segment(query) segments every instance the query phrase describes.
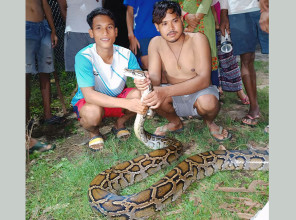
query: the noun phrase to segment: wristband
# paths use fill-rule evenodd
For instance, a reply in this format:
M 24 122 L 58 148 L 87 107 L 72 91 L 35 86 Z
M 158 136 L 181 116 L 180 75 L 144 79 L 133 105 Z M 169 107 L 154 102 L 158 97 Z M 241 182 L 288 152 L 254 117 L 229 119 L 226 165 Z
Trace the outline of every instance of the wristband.
M 184 14 L 183 19 L 185 22 L 185 18 L 189 13 L 188 12 Z

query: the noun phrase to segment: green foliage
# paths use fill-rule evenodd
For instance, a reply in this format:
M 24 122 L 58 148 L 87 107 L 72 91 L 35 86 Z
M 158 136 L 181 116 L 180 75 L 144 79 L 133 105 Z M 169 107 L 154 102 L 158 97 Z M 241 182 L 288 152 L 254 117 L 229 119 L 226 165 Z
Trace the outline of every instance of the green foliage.
M 31 84 L 31 88 L 30 107 L 31 117 L 40 118 L 42 118 L 43 114 L 43 105 L 41 93 L 40 89 L 38 73 L 32 77 Z M 68 73 L 64 71 L 57 74 L 59 79 L 59 82 L 64 99 L 67 109 L 72 109 L 71 105 L 70 104 L 72 97 L 72 93 L 75 89 L 77 83 L 76 80 L 75 73 L 70 72 Z M 62 112 L 62 106 L 58 96 L 57 89 L 53 75 L 52 73 L 51 75 L 51 105 L 52 113 L 55 114 Z

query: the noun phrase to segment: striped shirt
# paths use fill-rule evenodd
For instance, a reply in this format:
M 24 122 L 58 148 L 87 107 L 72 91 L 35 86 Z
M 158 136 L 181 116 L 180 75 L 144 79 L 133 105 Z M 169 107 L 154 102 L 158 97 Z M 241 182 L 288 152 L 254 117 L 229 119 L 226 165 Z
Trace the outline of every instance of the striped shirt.
M 75 57 L 75 70 L 78 86 L 78 90 L 70 103 L 74 106 L 78 100 L 83 98 L 83 95 L 80 89 L 82 87 L 94 87 L 95 91 L 97 91 L 110 96 L 115 97 L 121 93 L 125 86 L 127 77 L 123 73 L 125 68 L 134 69 L 141 69 L 134 54 L 130 50 L 120 46 L 113 45 L 113 59 L 112 64 L 106 64 L 101 57 L 97 54 L 96 49 L 96 43 L 91 44 L 79 51 Z

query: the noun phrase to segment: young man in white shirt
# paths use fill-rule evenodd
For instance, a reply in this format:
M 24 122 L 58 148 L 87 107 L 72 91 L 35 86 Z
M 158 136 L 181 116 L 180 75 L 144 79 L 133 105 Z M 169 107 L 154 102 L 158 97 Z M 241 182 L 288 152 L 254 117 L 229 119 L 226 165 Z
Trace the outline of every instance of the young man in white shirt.
M 95 39 L 95 43 L 88 46 L 80 50 L 75 57 L 75 70 L 78 86 L 78 90 L 71 102 L 83 128 L 90 132 L 89 148 L 94 151 L 101 150 L 104 144 L 102 136 L 99 131 L 99 127 L 104 117 L 118 117 L 117 121 L 112 129 L 113 133 L 119 138 L 129 136 L 129 131 L 125 128 L 124 123 L 137 113 L 144 114 L 147 108 L 140 100 L 141 95 L 140 91 L 134 88 L 126 88 L 126 81 L 127 77 L 123 74 L 125 68 L 134 69 L 140 69 L 135 57 L 130 50 L 114 44 L 118 31 L 115 25 L 115 19 L 113 15 L 109 10 L 101 8 L 97 8 L 86 17 L 90 27 L 89 32 L 90 37 Z

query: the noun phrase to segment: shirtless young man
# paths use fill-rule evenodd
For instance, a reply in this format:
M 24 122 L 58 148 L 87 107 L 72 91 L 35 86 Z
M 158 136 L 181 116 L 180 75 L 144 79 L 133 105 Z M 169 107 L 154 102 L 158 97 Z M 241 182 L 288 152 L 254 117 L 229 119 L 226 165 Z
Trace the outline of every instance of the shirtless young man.
M 26 0 L 26 74 L 26 118 L 28 122 L 30 115 L 29 110 L 30 88 L 30 82 L 31 74 L 39 73 L 40 83 L 40 87 L 42 95 L 44 111 L 44 116 L 45 122 L 50 124 L 62 122 L 62 118 L 55 116 L 51 115 L 50 100 L 50 75 L 54 70 L 53 48 L 57 45 L 58 38 L 57 38 L 52 15 L 51 9 L 47 1 L 48 0 Z M 38 71 L 36 68 L 36 58 L 38 63 Z
M 30 84 L 31 74 L 39 73 L 40 87 L 42 95 L 44 111 L 44 118 L 46 122 L 55 123 L 61 122 L 62 118 L 60 118 L 51 114 L 50 101 L 50 81 L 49 74 L 54 71 L 53 56 L 53 49 L 56 45 L 58 39 L 56 35 L 51 9 L 47 1 L 45 0 L 26 0 L 26 122 L 28 122 L 30 118 L 29 104 L 30 96 Z M 35 150 L 42 152 L 55 149 L 55 145 L 41 142 L 33 138 L 30 138 L 29 149 L 30 154 Z M 35 62 L 36 58 L 38 63 L 38 72 L 36 69 Z M 25 139 L 29 140 L 28 135 Z
M 149 78 L 143 81 L 135 80 L 135 84 L 140 90 L 144 90 L 151 81 L 154 87 L 154 91 L 145 97 L 143 102 L 152 108 L 157 110 L 159 114 L 167 119 L 169 123 L 156 129 L 155 135 L 165 135 L 167 131 L 182 131 L 183 125 L 179 116 L 186 116 L 201 115 L 214 138 L 218 141 L 222 141 L 231 138 L 231 134 L 225 129 L 215 124 L 214 120 L 219 112 L 218 91 L 216 87 L 210 84 L 211 68 L 211 57 L 209 44 L 205 35 L 198 33 L 183 33 L 183 21 L 181 15 L 181 10 L 179 4 L 171 1 L 164 1 L 155 3 L 153 13 L 153 22 L 161 35 L 152 39 L 148 48 L 149 66 Z M 169 84 L 165 86 L 160 85 L 162 72 L 164 74 Z

